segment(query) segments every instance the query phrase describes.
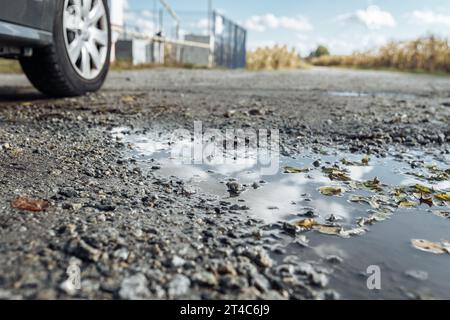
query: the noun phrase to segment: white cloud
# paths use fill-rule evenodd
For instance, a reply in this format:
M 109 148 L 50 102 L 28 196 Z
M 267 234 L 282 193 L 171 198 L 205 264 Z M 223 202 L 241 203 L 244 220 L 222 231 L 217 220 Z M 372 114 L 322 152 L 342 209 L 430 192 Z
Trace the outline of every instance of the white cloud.
M 371 30 L 375 30 L 380 29 L 384 27 L 396 27 L 396 20 L 390 12 L 384 11 L 379 7 L 375 5 L 370 5 L 367 9 L 363 10 L 358 10 L 352 13 L 343 14 L 337 17 L 338 21 L 358 23 L 364 25 L 367 29 Z
M 386 36 L 372 32 L 370 32 L 364 35 L 350 34 L 343 34 L 336 37 L 330 37 L 324 36 L 320 37 L 308 37 L 301 34 L 297 36 L 297 40 L 296 47 L 302 56 L 306 56 L 310 54 L 310 52 L 316 49 L 318 45 L 323 45 L 327 47 L 332 54 L 341 55 L 350 54 L 357 51 L 365 51 L 378 48 L 386 44 L 390 39 Z
M 434 25 L 440 25 L 448 27 L 450 27 L 450 15 L 446 15 L 438 13 L 435 12 L 430 10 L 426 11 L 424 11 L 416 10 L 411 13 L 410 16 L 414 22 L 421 23 L 419 24 Z
M 149 11 L 137 12 L 129 11 L 125 11 L 124 20 L 125 18 L 125 23 L 128 29 L 139 32 L 147 34 L 151 34 L 153 35 L 156 31 L 155 25 L 153 19 L 152 13 Z
M 269 29 L 274 29 L 281 28 L 298 31 L 308 31 L 313 29 L 313 27 L 307 18 L 303 16 L 290 17 L 284 16 L 278 17 L 272 14 L 266 14 L 258 16 L 257 15 L 249 17 L 244 23 L 244 25 L 247 29 L 260 32 L 263 32 Z
M 192 25 L 192 26 L 197 28 L 200 29 L 207 29 L 209 25 L 209 20 L 206 18 L 202 18 Z

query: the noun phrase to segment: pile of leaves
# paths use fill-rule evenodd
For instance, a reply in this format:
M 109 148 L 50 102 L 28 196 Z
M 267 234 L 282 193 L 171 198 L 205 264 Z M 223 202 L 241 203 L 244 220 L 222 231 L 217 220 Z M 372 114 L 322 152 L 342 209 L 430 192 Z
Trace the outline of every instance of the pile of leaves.
M 336 183 L 336 185 L 319 187 L 318 191 L 325 197 L 341 197 L 348 192 L 352 192 L 349 197 L 349 202 L 365 205 L 371 208 L 367 217 L 358 218 L 355 226 L 345 228 L 337 223 L 320 223 L 314 219 L 303 219 L 292 223 L 300 232 L 314 230 L 324 234 L 333 235 L 347 238 L 351 236 L 365 234 L 367 226 L 389 219 L 397 209 L 410 209 L 424 205 L 438 209 L 429 211 L 442 218 L 450 218 L 450 192 L 438 190 L 423 184 L 418 184 L 407 186 L 391 186 L 384 184 L 376 177 L 366 181 L 353 180 L 350 175 L 347 166 L 369 166 L 370 159 L 367 155 L 360 161 L 350 161 L 343 159 L 338 163 L 320 168 L 321 172 L 331 181 Z M 426 167 L 429 175 L 419 175 L 428 182 L 449 180 L 450 169 L 443 170 L 434 165 Z M 284 168 L 284 174 L 297 174 L 308 173 L 315 169 L 307 168 L 299 168 L 290 166 Z M 365 195 L 353 194 L 357 191 L 364 191 Z

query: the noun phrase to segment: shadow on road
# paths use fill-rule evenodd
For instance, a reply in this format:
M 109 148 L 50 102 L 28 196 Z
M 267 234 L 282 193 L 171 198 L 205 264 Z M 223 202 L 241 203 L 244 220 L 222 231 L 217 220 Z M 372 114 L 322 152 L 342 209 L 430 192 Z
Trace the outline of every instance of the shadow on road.
M 38 100 L 45 99 L 45 96 L 37 91 L 30 87 L 0 87 L 0 102 L 17 102 L 34 101 Z

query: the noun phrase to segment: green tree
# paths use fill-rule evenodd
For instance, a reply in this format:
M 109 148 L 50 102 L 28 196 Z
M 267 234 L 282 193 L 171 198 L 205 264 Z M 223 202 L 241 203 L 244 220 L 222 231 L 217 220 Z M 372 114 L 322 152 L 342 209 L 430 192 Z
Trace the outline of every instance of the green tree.
M 323 46 L 324 45 L 319 45 L 316 50 L 312 51 L 310 55 L 311 58 L 317 58 L 323 56 L 330 55 L 330 53 L 327 47 Z

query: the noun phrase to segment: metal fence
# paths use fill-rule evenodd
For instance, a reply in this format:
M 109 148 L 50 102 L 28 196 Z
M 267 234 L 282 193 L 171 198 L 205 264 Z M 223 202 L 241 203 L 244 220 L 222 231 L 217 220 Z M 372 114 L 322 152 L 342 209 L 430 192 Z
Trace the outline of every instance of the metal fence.
M 246 68 L 246 41 L 247 31 L 216 11 L 211 13 L 190 11 L 177 11 L 177 17 L 179 24 L 174 23 L 173 19 L 163 10 L 154 10 L 134 11 L 128 10 L 125 12 L 126 22 L 121 36 L 116 46 L 116 55 L 118 60 L 129 60 L 134 64 L 155 63 L 169 65 L 186 65 L 231 68 Z
M 246 67 L 246 47 L 247 31 L 222 15 L 214 11 L 212 21 L 214 44 L 214 65 L 234 69 Z

